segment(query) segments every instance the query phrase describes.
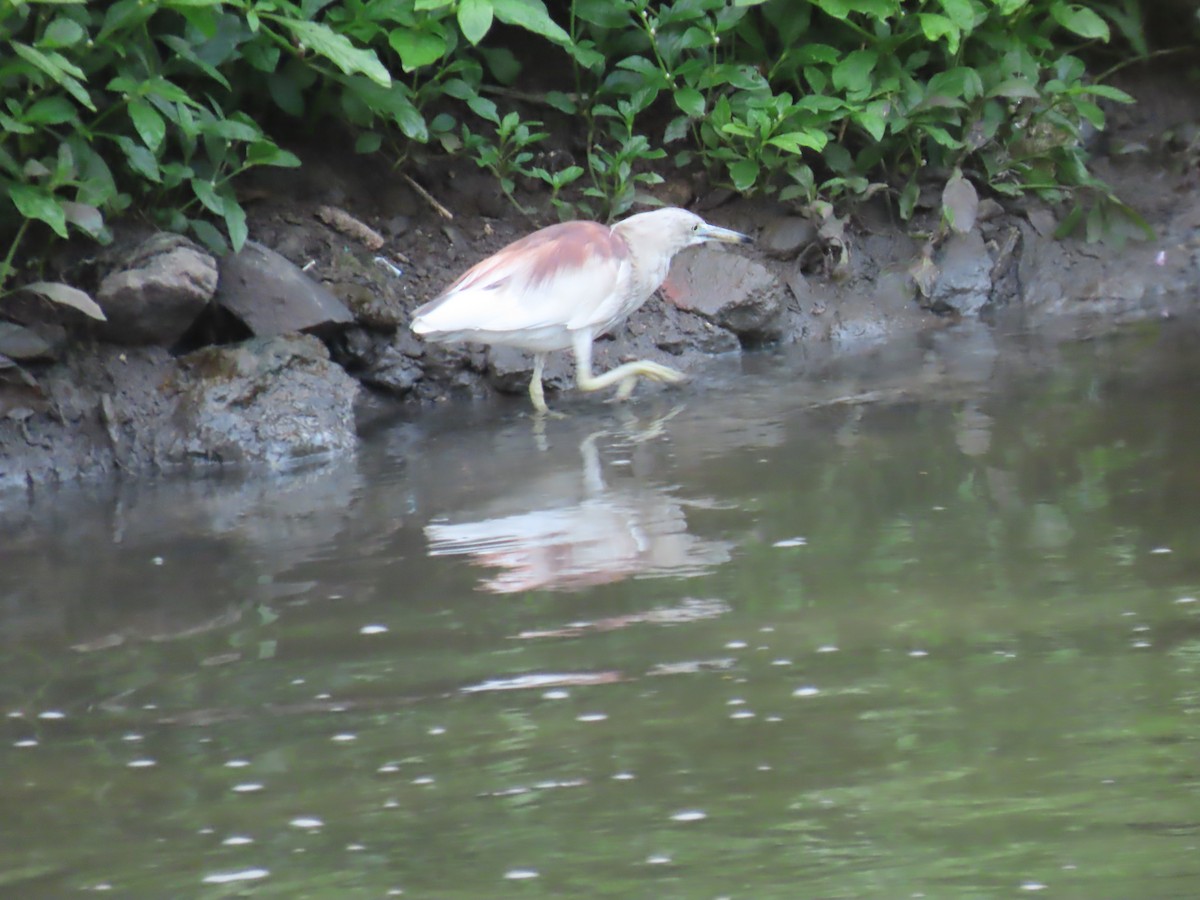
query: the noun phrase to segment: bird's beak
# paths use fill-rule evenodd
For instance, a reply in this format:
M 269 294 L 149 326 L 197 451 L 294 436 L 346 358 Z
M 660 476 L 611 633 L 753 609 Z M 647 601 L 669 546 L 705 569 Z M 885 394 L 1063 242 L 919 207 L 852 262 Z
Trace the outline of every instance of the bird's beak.
M 704 223 L 696 233 L 697 237 L 703 240 L 745 244 L 752 243 L 752 238 L 745 234 L 733 230 L 710 224 Z

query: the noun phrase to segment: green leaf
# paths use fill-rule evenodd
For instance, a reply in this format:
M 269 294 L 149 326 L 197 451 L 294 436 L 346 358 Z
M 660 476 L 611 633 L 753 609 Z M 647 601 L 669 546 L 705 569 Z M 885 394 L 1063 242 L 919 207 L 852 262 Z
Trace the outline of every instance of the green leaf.
M 705 111 L 705 103 L 704 96 L 694 88 L 686 87 L 675 90 L 674 99 L 679 109 L 691 118 L 699 118 L 703 116 Z
M 571 46 L 570 35 L 550 18 L 543 0 L 493 0 L 494 16 L 505 24 L 517 26 L 563 46 Z
M 41 99 L 32 104 L 21 116 L 22 121 L 36 124 L 49 125 L 62 124 L 76 119 L 76 108 L 62 96 L 49 96 Z
M 999 83 L 987 93 L 987 97 L 1005 97 L 1013 99 L 1036 99 L 1040 96 L 1034 84 L 1024 78 L 1014 77 Z
M 975 23 L 975 11 L 971 0 L 939 0 L 941 6 L 946 15 L 961 32 L 968 33 L 974 29 Z
M 9 195 L 20 214 L 25 218 L 44 222 L 57 234 L 63 238 L 68 237 L 65 213 L 58 199 L 47 190 L 35 186 L 15 184 L 9 187 Z
M 279 22 L 292 32 L 300 43 L 333 63 L 345 74 L 362 74 L 383 87 L 389 87 L 392 81 L 387 70 L 381 63 L 373 50 L 356 47 L 348 38 L 322 23 L 281 17 L 272 15 L 272 19 Z
M 217 194 L 214 184 L 209 180 L 202 178 L 193 178 L 190 182 L 194 195 L 199 199 L 202 205 L 211 212 L 219 216 L 225 216 L 225 204 L 222 198 Z
M 382 136 L 377 132 L 364 132 L 358 136 L 355 142 L 355 152 L 359 154 L 366 155 L 372 154 L 378 151 L 382 145 Z
M 248 229 L 246 223 L 246 215 L 244 210 L 233 197 L 229 195 L 226 199 L 225 206 L 224 219 L 232 247 L 233 252 L 239 252 L 244 245 L 248 235 Z
M 772 136 L 766 143 L 792 153 L 801 153 L 804 147 L 819 152 L 823 150 L 828 142 L 828 137 L 824 132 L 812 129 L 807 129 Z
M 298 157 L 289 151 L 280 148 L 272 142 L 267 140 L 252 142 L 247 149 L 246 160 L 249 165 L 263 165 L 292 168 L 299 167 L 301 163 Z
M 872 50 L 855 50 L 848 55 L 833 68 L 832 77 L 834 86 L 845 93 L 858 94 L 866 93 L 871 88 L 871 75 L 878 62 L 878 54 Z
M 15 41 L 9 41 L 10 45 L 17 54 L 46 74 L 75 98 L 77 102 L 96 113 L 96 108 L 81 81 L 85 79 L 84 73 L 56 52 L 45 53 L 31 46 Z
M 493 21 L 493 9 L 491 0 L 460 0 L 457 12 L 457 19 L 459 27 L 463 34 L 472 45 L 476 45 L 480 42 L 490 29 Z
M 961 32 L 959 28 L 950 18 L 938 14 L 922 13 L 917 15 L 918 21 L 927 40 L 931 42 L 936 42 L 942 38 L 946 38 L 947 48 L 951 54 L 957 53 Z
M 218 229 L 208 221 L 201 219 L 189 219 L 187 224 L 200 241 L 216 255 L 225 255 L 230 250 L 224 237 Z
M 1095 12 L 1079 4 L 1070 4 L 1056 1 L 1051 7 L 1050 11 L 1051 15 L 1059 25 L 1077 35 L 1086 39 L 1097 39 L 1107 42 L 1110 37 L 1110 31 L 1106 22 Z
M 1123 104 L 1130 104 L 1135 102 L 1135 99 L 1129 94 L 1117 88 L 1108 85 L 1098 84 L 1092 84 L 1078 88 L 1078 93 L 1089 94 Z
M 498 125 L 500 120 L 496 105 L 494 102 L 486 98 L 478 96 L 473 96 L 467 99 L 468 107 L 479 116 Z
M 157 152 L 165 137 L 166 125 L 161 115 L 147 102 L 139 98 L 132 98 L 128 105 L 128 111 L 135 128 L 145 145 L 152 151 Z
M 388 38 L 390 45 L 400 58 L 403 70 L 410 73 L 418 68 L 435 63 L 445 55 L 448 48 L 444 37 L 427 30 L 419 30 L 401 27 L 390 32 Z
M 74 20 L 64 17 L 59 17 L 49 24 L 37 42 L 40 48 L 50 48 L 69 47 L 79 42 L 85 35 L 84 29 Z
M 728 166 L 731 179 L 736 190 L 742 193 L 748 193 L 754 186 L 758 179 L 760 169 L 753 160 L 744 159 L 733 163 Z

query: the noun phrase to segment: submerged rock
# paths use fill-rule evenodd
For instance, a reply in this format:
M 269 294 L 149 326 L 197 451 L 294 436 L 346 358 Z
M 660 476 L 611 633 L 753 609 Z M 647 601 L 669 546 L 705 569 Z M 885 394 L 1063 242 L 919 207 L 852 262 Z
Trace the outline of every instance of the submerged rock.
M 216 290 L 218 277 L 217 266 L 213 257 L 182 236 L 169 233 L 158 233 L 139 244 L 121 268 L 109 274 L 101 282 L 95 298 L 108 320 L 96 326 L 96 333 L 107 342 L 126 345 L 171 345 L 180 339 L 205 308 Z
M 295 335 L 250 340 L 234 346 L 205 348 L 182 359 L 178 378 L 179 400 L 175 418 L 180 432 L 172 437 L 163 454 L 168 461 L 206 460 L 216 462 L 256 462 L 280 468 L 316 456 L 338 455 L 355 448 L 354 403 L 359 384 L 331 361 L 324 345 L 314 337 Z

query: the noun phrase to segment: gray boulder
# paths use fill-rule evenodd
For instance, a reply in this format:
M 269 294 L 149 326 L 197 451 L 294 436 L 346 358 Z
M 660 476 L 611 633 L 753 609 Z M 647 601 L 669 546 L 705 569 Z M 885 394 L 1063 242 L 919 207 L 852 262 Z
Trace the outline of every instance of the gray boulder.
M 285 467 L 313 457 L 327 457 L 351 451 L 356 443 L 354 407 L 359 384 L 331 361 L 324 345 L 312 336 L 293 335 L 250 340 L 234 346 L 205 348 L 182 358 L 178 379 L 179 398 L 174 417 L 178 431 L 169 435 L 170 444 L 161 455 L 171 462 L 199 461 L 264 463 L 273 467 Z
M 158 233 L 139 244 L 120 269 L 109 274 L 101 282 L 95 298 L 108 320 L 96 326 L 97 335 L 107 342 L 126 345 L 171 345 L 178 341 L 206 307 L 217 286 L 217 266 L 213 257 L 182 236 L 170 233 Z
M 236 316 L 257 336 L 266 337 L 313 330 L 332 324 L 345 324 L 353 321 L 353 315 L 334 295 L 311 279 L 294 264 L 276 252 L 253 241 L 247 241 L 241 251 L 223 258 L 220 265 L 220 280 L 215 302 Z

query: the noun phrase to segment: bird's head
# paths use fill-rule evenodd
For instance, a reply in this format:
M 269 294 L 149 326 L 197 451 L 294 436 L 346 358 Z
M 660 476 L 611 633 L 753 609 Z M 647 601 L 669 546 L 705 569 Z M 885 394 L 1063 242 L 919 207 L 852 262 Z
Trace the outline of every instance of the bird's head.
M 669 257 L 687 247 L 711 241 L 734 243 L 751 243 L 751 238 L 745 234 L 708 223 L 698 215 L 680 208 L 669 207 L 636 214 L 625 219 L 615 225 L 613 230 L 624 238 L 631 248 L 656 251 Z

